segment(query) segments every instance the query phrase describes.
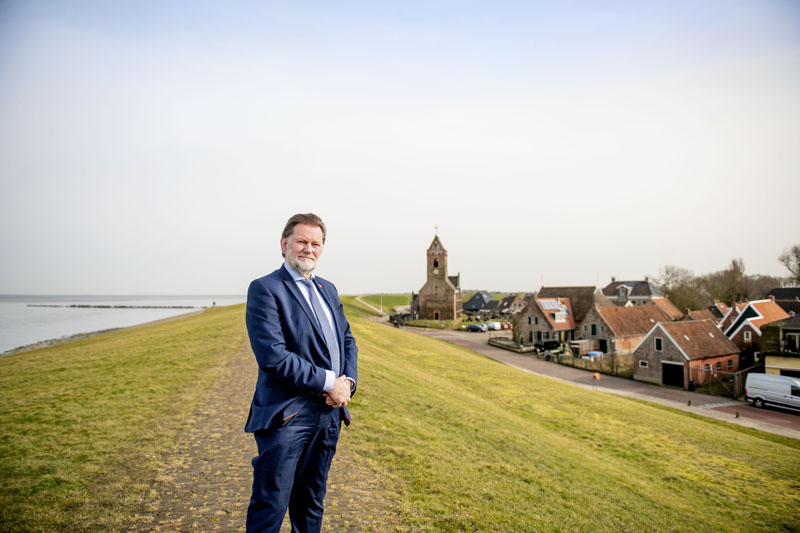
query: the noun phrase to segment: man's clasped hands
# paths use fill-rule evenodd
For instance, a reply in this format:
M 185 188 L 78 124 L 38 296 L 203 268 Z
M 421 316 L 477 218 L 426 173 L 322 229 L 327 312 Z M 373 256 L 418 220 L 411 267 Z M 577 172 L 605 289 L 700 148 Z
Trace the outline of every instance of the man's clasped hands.
M 347 376 L 343 375 L 335 379 L 333 389 L 329 392 L 324 392 L 323 395 L 325 396 L 327 405 L 336 408 L 343 407 L 347 405 L 350 399 L 351 394 L 352 382 Z

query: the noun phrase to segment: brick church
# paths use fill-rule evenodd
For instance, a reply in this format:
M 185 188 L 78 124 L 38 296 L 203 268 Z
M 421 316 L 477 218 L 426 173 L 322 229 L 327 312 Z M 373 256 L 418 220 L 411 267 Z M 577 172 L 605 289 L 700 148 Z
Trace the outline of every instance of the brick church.
M 412 313 L 416 313 L 419 319 L 442 320 L 454 320 L 462 313 L 462 297 L 460 283 L 460 273 L 455 276 L 447 276 L 447 252 L 436 234 L 427 251 L 427 267 L 426 272 L 427 280 L 412 303 Z

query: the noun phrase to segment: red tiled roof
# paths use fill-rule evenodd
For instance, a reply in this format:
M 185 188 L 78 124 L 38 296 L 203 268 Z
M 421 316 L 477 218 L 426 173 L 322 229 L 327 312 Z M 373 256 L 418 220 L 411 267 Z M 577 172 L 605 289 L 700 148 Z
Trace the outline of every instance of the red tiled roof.
M 643 335 L 650 331 L 655 324 L 668 321 L 669 317 L 657 306 L 653 305 L 641 305 L 643 306 L 623 307 L 596 307 L 597 311 L 615 335 L 621 337 L 628 336 Z
M 664 297 L 653 297 L 652 302 L 657 306 L 672 320 L 678 320 L 683 318 L 683 313 L 670 301 Z
M 750 302 L 751 306 L 760 314 L 762 318 L 750 318 L 750 323 L 760 331 L 761 327 L 766 324 L 789 317 L 788 313 L 772 300 L 762 300 Z
M 558 331 L 575 329 L 575 322 L 569 298 L 537 298 L 536 302 L 540 310 L 554 330 Z M 548 307 L 547 302 L 557 305 L 566 309 L 566 320 L 557 322 L 555 319 L 556 310 Z
M 701 321 L 687 321 L 668 323 L 664 323 L 660 325 L 689 358 L 693 360 L 739 353 L 739 348 L 720 331 L 712 321 L 703 320 Z
M 695 321 L 700 320 L 710 320 L 716 323 L 718 319 L 715 316 L 709 309 L 700 309 L 702 310 L 689 311 L 688 318 Z

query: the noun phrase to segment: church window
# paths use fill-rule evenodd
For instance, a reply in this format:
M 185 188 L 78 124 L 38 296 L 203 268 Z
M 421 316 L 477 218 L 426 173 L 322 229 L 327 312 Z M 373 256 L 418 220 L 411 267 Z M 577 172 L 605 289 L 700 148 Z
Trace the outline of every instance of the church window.
M 438 259 L 434 259 L 433 264 L 434 267 L 437 268 L 438 268 L 439 264 Z

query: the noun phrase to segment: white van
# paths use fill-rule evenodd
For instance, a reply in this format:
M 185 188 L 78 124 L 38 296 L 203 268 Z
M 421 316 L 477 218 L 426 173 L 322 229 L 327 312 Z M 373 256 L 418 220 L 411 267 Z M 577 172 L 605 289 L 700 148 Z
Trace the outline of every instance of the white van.
M 502 329 L 500 322 L 487 322 L 488 329 L 491 330 L 496 330 L 498 331 Z
M 760 408 L 768 404 L 786 408 L 800 410 L 800 379 L 792 377 L 770 374 L 751 373 L 747 375 L 745 394 L 747 401 L 752 401 L 755 406 Z

